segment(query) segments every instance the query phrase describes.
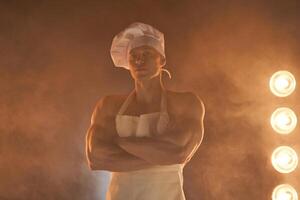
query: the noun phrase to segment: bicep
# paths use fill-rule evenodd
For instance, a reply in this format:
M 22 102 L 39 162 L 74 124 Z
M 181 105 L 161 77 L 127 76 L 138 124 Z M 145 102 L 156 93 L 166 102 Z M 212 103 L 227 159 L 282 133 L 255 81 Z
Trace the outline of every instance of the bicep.
M 204 125 L 205 107 L 203 102 L 197 95 L 196 98 L 196 102 L 194 107 L 195 109 L 196 110 L 192 111 L 191 117 L 192 115 L 191 122 L 191 134 L 187 142 L 184 147 L 184 151 L 183 152 L 185 160 L 188 161 L 195 153 L 199 147 L 203 140 L 204 136 Z
M 198 148 L 202 141 L 204 136 L 204 125 L 203 120 L 204 122 L 205 109 L 204 105 L 202 101 L 198 96 L 194 95 L 190 103 L 190 106 L 187 108 L 185 113 L 180 115 L 174 116 L 170 121 L 166 130 L 164 134 L 156 136 L 157 139 L 171 143 L 172 143 L 179 147 L 185 154 L 189 154 L 193 151 Z
M 115 148 L 113 142 L 113 120 L 109 118 L 106 111 L 105 110 L 104 103 L 105 97 L 103 97 L 97 104 L 93 111 L 91 118 L 91 124 L 86 134 L 86 149 L 87 153 L 90 152 L 90 154 L 96 153 L 99 154 L 101 150 L 104 153 L 109 152 L 114 153 Z
M 100 152 L 105 153 L 116 153 L 117 148 L 116 144 L 114 144 L 111 134 L 112 133 L 109 133 L 102 127 L 96 124 L 93 124 L 89 129 L 87 135 L 86 141 L 87 145 L 89 151 L 93 152 L 97 151 L 99 155 Z

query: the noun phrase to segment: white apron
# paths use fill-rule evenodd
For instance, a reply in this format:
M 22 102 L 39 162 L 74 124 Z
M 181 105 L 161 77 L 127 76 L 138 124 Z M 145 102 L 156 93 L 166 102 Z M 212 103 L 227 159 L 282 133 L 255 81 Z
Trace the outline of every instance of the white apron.
M 171 165 L 159 165 L 150 168 L 125 172 L 112 172 L 109 187 L 106 196 L 106 200 L 185 200 L 183 188 L 183 172 L 184 164 L 175 164 Z M 116 117 L 116 127 L 119 137 L 125 137 L 132 136 L 133 133 L 137 137 L 150 137 L 151 130 L 157 130 L 158 133 L 162 133 L 168 124 L 169 118 L 167 110 L 165 91 L 163 90 L 162 92 L 160 112 L 149 113 L 136 116 L 123 115 L 134 95 L 135 91 L 133 91 L 127 98 L 121 107 Z

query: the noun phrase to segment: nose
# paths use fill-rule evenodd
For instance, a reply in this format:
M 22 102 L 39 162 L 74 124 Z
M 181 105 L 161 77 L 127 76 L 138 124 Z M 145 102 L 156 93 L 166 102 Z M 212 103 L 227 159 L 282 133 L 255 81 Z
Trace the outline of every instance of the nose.
M 145 62 L 141 59 L 138 59 L 134 62 L 138 65 L 140 65 L 144 63 Z
M 140 65 L 144 63 L 144 57 L 142 56 L 140 56 L 136 58 L 135 63 L 135 64 Z

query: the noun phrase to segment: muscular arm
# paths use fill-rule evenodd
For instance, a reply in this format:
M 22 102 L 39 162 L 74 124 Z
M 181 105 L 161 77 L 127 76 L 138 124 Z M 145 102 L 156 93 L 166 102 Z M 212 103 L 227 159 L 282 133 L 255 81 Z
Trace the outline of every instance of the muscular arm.
M 127 152 L 118 146 L 114 141 L 116 135 L 114 127 L 114 120 L 108 118 L 103 110 L 103 104 L 104 99 L 101 99 L 97 105 L 94 111 L 92 116 L 91 125 L 87 131 L 86 140 L 86 154 L 89 166 L 93 170 L 123 171 L 128 171 L 133 170 L 142 169 L 153 166 L 152 164 L 138 157 Z
M 170 164 L 185 163 L 189 161 L 203 140 L 204 130 L 203 122 L 205 110 L 204 105 L 199 98 L 194 96 L 192 103 L 187 111 L 184 116 L 177 117 L 169 123 L 167 130 L 161 135 L 157 135 L 153 137 L 147 138 L 136 138 L 132 137 L 126 138 L 119 138 L 118 143 L 123 149 L 130 153 L 151 163 L 163 165 Z

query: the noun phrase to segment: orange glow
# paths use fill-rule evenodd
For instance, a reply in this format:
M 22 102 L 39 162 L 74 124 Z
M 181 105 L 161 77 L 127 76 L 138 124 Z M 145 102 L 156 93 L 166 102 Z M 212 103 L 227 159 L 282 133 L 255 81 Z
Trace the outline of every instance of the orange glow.
M 281 107 L 281 108 L 276 109 L 273 113 L 271 117 L 271 125 L 272 127 L 277 133 L 282 134 L 288 134 L 292 132 L 296 127 L 297 123 L 297 117 L 293 111 L 289 108 L 285 107 Z
M 295 89 L 296 85 L 296 81 L 294 77 L 290 72 L 286 71 L 279 71 L 275 73 L 274 73 L 271 78 L 269 84 L 271 92 L 275 95 L 279 97 L 285 97 L 291 94 Z
M 273 191 L 272 196 L 272 200 L 298 200 L 298 196 L 296 191 L 291 185 L 285 184 L 280 184 L 282 185 L 278 185 Z
M 283 173 L 289 173 L 295 170 L 298 164 L 298 158 L 297 154 L 291 147 L 285 146 L 281 146 L 277 148 L 273 151 L 271 162 L 272 161 L 273 166 L 278 172 Z

